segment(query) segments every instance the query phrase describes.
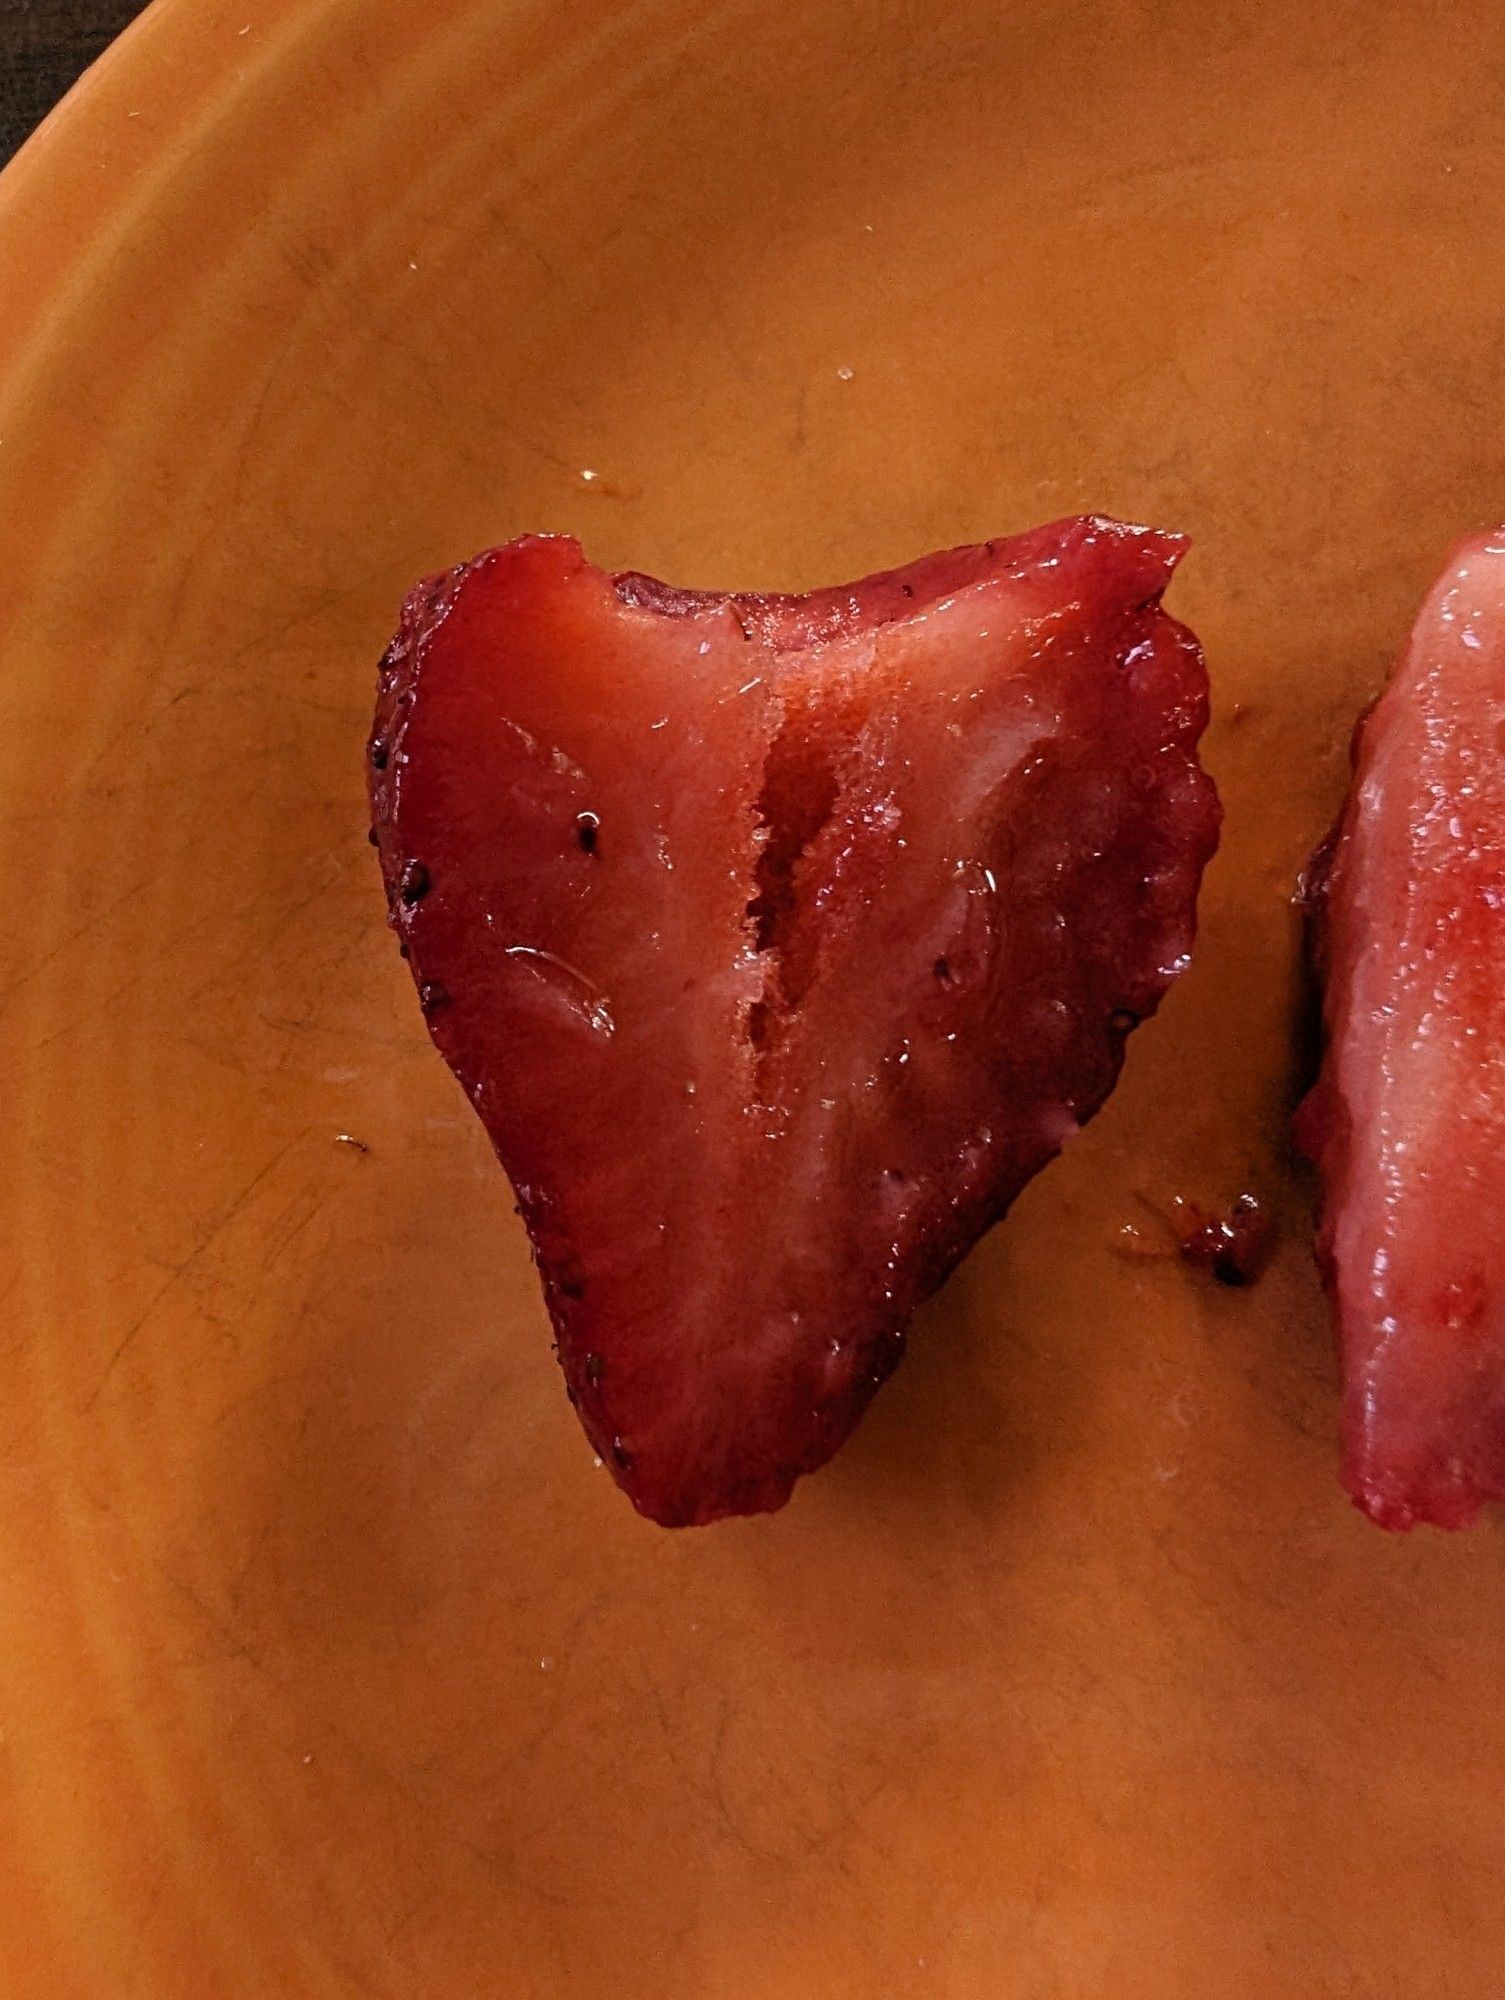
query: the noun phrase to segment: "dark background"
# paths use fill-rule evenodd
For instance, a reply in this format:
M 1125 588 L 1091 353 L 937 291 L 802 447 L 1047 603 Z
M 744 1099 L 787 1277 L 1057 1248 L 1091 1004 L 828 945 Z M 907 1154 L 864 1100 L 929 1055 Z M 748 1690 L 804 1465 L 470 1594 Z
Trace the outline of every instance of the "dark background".
M 0 163 L 4 163 L 86 67 L 143 7 L 146 0 L 0 0 Z

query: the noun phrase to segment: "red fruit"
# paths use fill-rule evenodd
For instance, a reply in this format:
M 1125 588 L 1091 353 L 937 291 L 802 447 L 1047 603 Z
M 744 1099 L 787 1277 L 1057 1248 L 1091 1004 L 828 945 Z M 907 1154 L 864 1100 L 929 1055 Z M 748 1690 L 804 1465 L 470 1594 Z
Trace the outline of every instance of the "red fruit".
M 435 1041 L 468 1091 L 512 1180 L 538 1259 L 568 1386 L 589 1436 L 641 1511 L 671 1525 L 773 1508 L 838 1447 L 899 1357 L 911 1312 L 1113 1087 L 1126 1031 L 1154 1008 L 1191 948 L 1197 881 L 1215 842 L 1219 808 L 1194 753 L 1206 716 L 1206 680 L 1196 641 L 1158 608 L 1182 541 L 1100 520 L 1076 520 L 802 598 L 688 592 L 591 568 L 571 539 L 525 538 L 418 589 L 384 664 L 371 764 L 374 817 L 387 889 Z
M 1273 1226 L 1256 1196 L 1241 1193 L 1221 1214 L 1210 1216 L 1189 1203 L 1181 1205 L 1179 1254 L 1187 1264 L 1208 1271 L 1220 1283 L 1229 1287 L 1246 1287 L 1256 1282 L 1267 1265 L 1273 1246 Z
M 1305 882 L 1324 997 L 1327 1046 L 1319 1081 L 1298 1114 L 1298 1135 L 1320 1170 L 1319 1252 L 1334 1304 L 1343 1370 L 1344 1483 L 1359 1507 L 1385 1527 L 1466 1526 L 1485 1500 L 1505 1498 L 1505 529 L 1462 544 L 1427 601 L 1392 681 L 1354 735 L 1354 785 L 1335 832 L 1314 859 Z

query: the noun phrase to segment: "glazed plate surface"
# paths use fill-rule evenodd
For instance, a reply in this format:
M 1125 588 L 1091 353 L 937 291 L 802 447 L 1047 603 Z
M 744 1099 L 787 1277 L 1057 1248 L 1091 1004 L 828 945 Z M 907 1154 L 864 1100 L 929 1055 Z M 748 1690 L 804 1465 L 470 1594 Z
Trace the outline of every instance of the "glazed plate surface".
M 992 2000 L 1312 2000 L 1489 1994 L 1505 1961 L 1505 1537 L 1494 1519 L 1462 1538 L 1386 1539 L 1337 1491 L 1333 1365 L 1287 1118 L 1302 1076 L 1293 874 L 1341 795 L 1347 738 L 1452 540 L 1505 514 L 1505 14 L 1497 6 L 1037 4 L 695 0 L 159 0 L 0 180 L 0 839 L 9 912 L 0 970 L 0 1861 L 0 1992 L 56 2000 L 397 1996 L 644 2000 Z M 698 585 L 800 588 L 1088 508 L 1188 530 L 1196 544 L 1169 599 L 1206 643 L 1216 703 L 1206 750 L 1229 809 L 1193 970 L 1133 1045 L 1118 1094 L 922 1317 L 909 1359 L 843 1456 L 775 1518 L 670 1536 L 639 1521 L 592 1460 L 563 1396 L 522 1234 L 479 1127 L 426 1039 L 366 848 L 362 756 L 377 658 L 412 579 L 528 528 L 577 532 L 596 560 Z M 1217 1206 L 1248 1188 L 1274 1208 L 1281 1245 L 1257 1289 L 1230 1293 L 1145 1248 L 1175 1196 Z

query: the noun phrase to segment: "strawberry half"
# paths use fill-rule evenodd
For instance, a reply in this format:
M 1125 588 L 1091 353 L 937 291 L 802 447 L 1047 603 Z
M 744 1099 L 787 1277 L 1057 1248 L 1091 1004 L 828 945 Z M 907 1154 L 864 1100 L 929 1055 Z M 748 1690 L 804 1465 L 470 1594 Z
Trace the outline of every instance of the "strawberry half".
M 900 1356 L 911 1312 L 1112 1089 L 1126 1032 L 1153 1010 L 1191 948 L 1198 880 L 1217 839 L 1217 797 L 1195 758 L 1208 700 L 1198 645 L 1158 604 L 1184 543 L 1169 535 L 1090 518 L 931 558 L 855 585 L 794 598 L 691 592 L 592 568 L 571 539 L 525 538 L 417 589 L 383 665 L 370 771 L 374 822 L 388 893 L 433 1036 L 488 1128 L 533 1241 L 569 1390 L 591 1439 L 643 1513 L 669 1525 L 771 1509 L 837 1449 Z
M 1333 1300 L 1343 1371 L 1344 1483 L 1359 1507 L 1385 1527 L 1468 1525 L 1484 1501 L 1505 1499 L 1505 528 L 1462 544 L 1429 597 L 1392 681 L 1354 734 L 1354 785 L 1334 833 L 1314 857 L 1305 884 L 1324 999 L 1327 1045 L 1319 1081 L 1298 1114 L 1297 1135 L 1320 1169 L 1319 1255 Z

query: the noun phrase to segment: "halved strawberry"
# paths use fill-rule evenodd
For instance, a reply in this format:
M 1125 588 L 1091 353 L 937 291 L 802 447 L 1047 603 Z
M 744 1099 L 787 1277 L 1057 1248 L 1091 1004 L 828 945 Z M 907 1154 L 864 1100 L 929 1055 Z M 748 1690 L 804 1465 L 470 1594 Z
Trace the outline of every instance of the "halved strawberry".
M 1461 544 L 1427 601 L 1392 681 L 1354 734 L 1354 785 L 1334 833 L 1314 857 L 1305 884 L 1323 993 L 1327 1046 L 1319 1082 L 1298 1113 L 1298 1136 L 1321 1172 L 1319 1254 L 1333 1299 L 1343 1370 L 1344 1484 L 1360 1508 L 1385 1527 L 1467 1525 L 1485 1501 L 1505 1498 L 1505 528 Z
M 573 540 L 528 537 L 418 589 L 384 664 L 372 758 L 373 816 L 391 905 L 435 1039 L 488 1127 L 533 1240 L 569 1389 L 589 1435 L 640 1510 L 665 1524 L 771 1509 L 838 1447 L 899 1357 L 910 1313 L 1113 1087 L 1126 1031 L 1152 1010 L 1190 952 L 1198 878 L 1216 840 L 1218 804 L 1194 752 L 1206 718 L 1206 676 L 1195 640 L 1158 609 L 1180 539 L 1087 518 L 801 598 L 687 592 L 591 568 Z

